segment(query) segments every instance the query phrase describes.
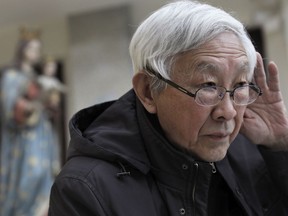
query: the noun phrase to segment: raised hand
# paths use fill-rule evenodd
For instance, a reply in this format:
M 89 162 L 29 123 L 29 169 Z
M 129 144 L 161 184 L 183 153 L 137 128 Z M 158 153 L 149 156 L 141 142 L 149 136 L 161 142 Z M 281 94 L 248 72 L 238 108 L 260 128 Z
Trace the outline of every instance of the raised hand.
M 244 117 L 243 124 L 241 129 L 241 133 L 243 134 L 254 143 L 266 146 L 273 150 L 288 150 L 288 119 L 287 110 L 284 103 L 280 89 L 279 74 L 277 66 L 274 62 L 270 62 L 268 66 L 268 78 L 266 76 L 261 55 L 258 52 L 257 57 L 257 65 L 254 76 L 256 84 L 262 89 L 263 94 L 253 103 L 248 106 L 245 112 Z

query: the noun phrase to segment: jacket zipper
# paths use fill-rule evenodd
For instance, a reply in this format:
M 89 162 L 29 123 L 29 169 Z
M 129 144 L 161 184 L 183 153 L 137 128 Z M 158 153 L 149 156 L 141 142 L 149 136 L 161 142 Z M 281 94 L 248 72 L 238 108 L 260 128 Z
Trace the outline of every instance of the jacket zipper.
M 210 162 L 209 164 L 211 165 L 212 169 L 212 173 L 215 174 L 217 172 L 216 167 L 214 163 L 215 162 Z
M 195 194 L 197 181 L 198 171 L 199 166 L 197 162 L 195 162 L 194 165 L 195 169 L 195 173 L 194 182 L 192 193 L 193 209 L 193 215 L 195 216 L 196 214 L 195 198 Z
M 196 162 L 194 163 L 195 171 L 194 181 L 192 193 L 193 209 L 193 215 L 195 216 L 196 214 L 195 198 L 196 189 L 197 181 L 198 174 L 199 164 Z M 212 173 L 215 174 L 217 172 L 216 167 L 214 163 L 215 162 L 211 162 L 209 163 L 212 168 Z

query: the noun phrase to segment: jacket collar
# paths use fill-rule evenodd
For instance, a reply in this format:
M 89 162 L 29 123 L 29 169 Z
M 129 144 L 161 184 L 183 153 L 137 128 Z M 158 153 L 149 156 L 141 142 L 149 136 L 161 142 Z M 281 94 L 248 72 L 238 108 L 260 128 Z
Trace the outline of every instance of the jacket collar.
M 68 160 L 77 156 L 86 156 L 101 159 L 106 161 L 126 164 L 133 167 L 146 174 L 150 169 L 150 164 L 145 151 L 139 130 L 135 113 L 135 104 L 136 97 L 134 91 L 132 90 L 116 101 L 105 103 L 87 108 L 78 112 L 72 119 L 69 125 L 70 129 L 71 139 L 68 151 Z
M 94 157 L 108 161 L 125 163 L 131 165 L 145 174 L 147 174 L 151 169 L 167 182 L 175 182 L 176 185 L 186 185 L 181 183 L 191 179 L 191 172 L 195 163 L 200 164 L 199 169 L 205 174 L 210 175 L 212 171 L 212 166 L 208 163 L 195 160 L 192 156 L 186 153 L 166 139 L 156 116 L 148 113 L 138 99 L 133 90 L 131 90 L 117 101 L 100 104 L 82 110 L 75 115 L 70 122 L 70 129 L 71 139 L 68 151 L 68 159 L 77 156 L 86 155 L 84 156 Z
M 187 181 L 191 181 L 194 175 L 194 171 L 197 165 L 197 173 L 199 170 L 199 177 L 206 182 L 208 187 L 212 174 L 212 167 L 209 162 L 204 162 L 199 160 L 195 160 L 190 154 L 186 153 L 166 139 L 158 121 L 157 117 L 148 113 L 138 99 L 136 101 L 137 115 L 139 123 L 139 126 L 144 143 L 151 165 L 152 170 L 157 178 L 169 185 L 174 186 L 172 187 L 182 189 L 184 190 L 187 185 Z

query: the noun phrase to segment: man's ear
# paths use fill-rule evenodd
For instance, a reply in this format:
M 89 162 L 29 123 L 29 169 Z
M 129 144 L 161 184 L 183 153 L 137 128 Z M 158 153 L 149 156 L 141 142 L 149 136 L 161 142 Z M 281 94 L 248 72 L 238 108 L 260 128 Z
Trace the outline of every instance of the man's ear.
M 155 96 L 153 96 L 152 92 L 150 89 L 150 80 L 151 78 L 144 72 L 142 71 L 135 74 L 132 81 L 134 90 L 137 96 L 145 108 L 149 113 L 153 114 L 157 113 L 156 105 L 154 100 L 155 98 Z

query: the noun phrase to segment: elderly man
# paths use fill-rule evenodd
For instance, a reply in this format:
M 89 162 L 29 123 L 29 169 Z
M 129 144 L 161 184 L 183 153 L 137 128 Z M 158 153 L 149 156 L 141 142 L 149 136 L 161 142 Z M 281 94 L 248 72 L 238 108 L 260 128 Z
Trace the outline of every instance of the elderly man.
M 50 216 L 74 215 L 121 216 L 169 216 L 187 215 L 191 216 L 272 215 L 279 216 L 288 215 L 288 118 L 279 88 L 279 80 L 277 66 L 272 61 L 268 66 L 268 80 L 265 74 L 261 56 L 257 54 L 242 24 L 224 11 L 208 5 L 189 1 L 178 1 L 167 5 L 155 12 L 142 23 L 134 34 L 130 46 L 130 52 L 134 68 L 133 89 L 116 101 L 104 103 L 81 111 L 70 122 L 71 140 L 68 155 L 68 160 L 53 186 L 50 201 Z

